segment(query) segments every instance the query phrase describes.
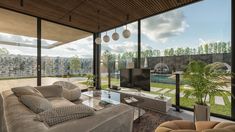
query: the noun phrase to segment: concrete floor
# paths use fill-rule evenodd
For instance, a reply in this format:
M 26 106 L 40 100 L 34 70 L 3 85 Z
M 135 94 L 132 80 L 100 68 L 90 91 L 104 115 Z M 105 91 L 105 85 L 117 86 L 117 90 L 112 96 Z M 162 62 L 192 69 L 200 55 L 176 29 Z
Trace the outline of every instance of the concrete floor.
M 37 86 L 37 79 L 35 78 L 25 78 L 21 79 L 16 79 L 4 80 L 0 80 L 0 92 L 7 90 L 8 90 L 14 87 L 25 86 Z M 81 89 L 85 89 L 87 88 L 86 85 L 82 85 L 82 84 L 78 82 L 85 81 L 87 81 L 83 79 L 85 78 L 67 78 L 51 77 L 43 77 L 42 80 L 42 85 L 50 85 L 57 81 L 69 81 L 81 87 Z
M 174 111 L 174 108 L 171 108 L 168 113 L 169 114 L 170 114 L 174 116 L 180 117 L 185 120 L 195 121 L 194 120 L 193 112 L 185 110 L 182 110 L 182 112 L 178 112 Z M 210 120 L 213 121 L 224 121 L 233 122 L 229 120 L 228 120 L 215 117 L 211 116 Z

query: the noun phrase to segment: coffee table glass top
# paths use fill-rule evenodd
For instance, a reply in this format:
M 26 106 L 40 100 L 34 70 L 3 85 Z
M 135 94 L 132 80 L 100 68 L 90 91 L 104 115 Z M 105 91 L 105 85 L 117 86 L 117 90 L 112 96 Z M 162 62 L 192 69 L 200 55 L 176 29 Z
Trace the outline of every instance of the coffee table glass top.
M 85 96 L 86 96 L 86 98 L 82 97 L 84 98 L 82 103 L 86 105 L 95 109 L 95 110 L 99 110 L 115 105 L 120 104 L 120 95 L 119 93 L 103 90 L 98 90 L 96 91 L 91 91 L 83 92 L 82 95 Z

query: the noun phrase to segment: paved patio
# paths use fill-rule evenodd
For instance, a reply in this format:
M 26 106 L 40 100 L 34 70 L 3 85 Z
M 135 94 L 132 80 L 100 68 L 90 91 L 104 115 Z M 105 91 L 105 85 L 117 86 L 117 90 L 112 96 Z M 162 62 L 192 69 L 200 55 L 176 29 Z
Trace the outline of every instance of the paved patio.
M 8 90 L 14 87 L 25 86 L 36 86 L 37 84 L 37 79 L 35 78 L 25 78 L 23 79 L 16 79 L 4 80 L 0 80 L 0 92 L 7 90 Z M 43 78 L 42 79 L 42 85 L 50 85 L 54 83 L 56 81 L 69 81 L 75 84 L 76 85 L 77 85 L 82 89 L 87 89 L 86 85 L 80 83 L 83 81 L 86 81 L 86 78 L 79 77 L 73 78 L 67 78 L 51 77 L 45 77 Z

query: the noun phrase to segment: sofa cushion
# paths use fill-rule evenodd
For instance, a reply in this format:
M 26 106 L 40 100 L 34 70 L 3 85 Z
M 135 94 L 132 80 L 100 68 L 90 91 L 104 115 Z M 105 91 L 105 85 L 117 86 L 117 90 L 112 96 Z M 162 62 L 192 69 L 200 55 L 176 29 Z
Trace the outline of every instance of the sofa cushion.
M 63 90 L 61 86 L 55 85 L 50 85 L 46 86 L 41 86 L 35 87 L 45 98 L 56 97 L 62 97 L 62 94 Z
M 81 95 L 81 88 L 80 90 L 79 86 L 73 84 L 73 83 L 65 81 L 56 81 L 58 82 L 54 82 L 53 85 L 58 85 L 62 87 L 63 89 L 63 97 L 71 101 L 74 101 L 79 99 Z
M 62 107 L 76 105 L 63 97 L 53 97 L 51 98 L 47 98 L 49 102 L 50 100 L 51 103 L 53 108 Z
M 20 87 L 16 87 L 11 89 L 14 94 L 18 97 L 22 96 L 23 95 L 34 95 L 38 96 L 43 97 L 43 96 L 38 90 L 33 87 L 29 86 L 24 86 Z
M 83 118 L 92 115 L 94 115 L 94 110 L 91 108 L 85 105 L 81 104 L 77 105 L 63 107 L 60 107 L 51 109 L 38 114 L 36 117 L 37 120 L 42 121 L 49 125 L 50 126 L 56 125 L 56 124 L 64 122 L 70 120 Z
M 80 88 L 76 88 L 72 89 L 69 90 L 64 88 L 63 91 L 63 97 L 71 101 L 74 101 L 79 99 L 81 95 L 81 91 Z
M 211 129 L 215 127 L 219 122 L 211 121 L 199 121 L 195 122 L 196 129 L 197 131 L 201 131 L 207 129 Z
M 50 102 L 46 99 L 42 97 L 31 95 L 22 95 L 20 98 L 21 102 L 25 105 L 31 110 L 36 113 L 39 113 L 49 109 L 52 109 L 52 106 Z

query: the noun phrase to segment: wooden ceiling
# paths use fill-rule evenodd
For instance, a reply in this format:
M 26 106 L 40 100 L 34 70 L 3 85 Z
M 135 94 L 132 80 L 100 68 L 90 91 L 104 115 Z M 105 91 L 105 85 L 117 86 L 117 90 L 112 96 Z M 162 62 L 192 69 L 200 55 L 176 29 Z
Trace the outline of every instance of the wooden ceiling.
M 189 4 L 196 2 L 201 0 L 0 0 L 0 7 L 2 7 L 14 10 L 25 13 L 30 15 L 35 16 L 48 20 L 66 25 L 80 29 L 90 32 L 94 32 L 103 31 L 117 27 L 130 22 L 136 21 L 136 20 L 157 14 Z M 127 16 L 129 13 L 129 18 L 127 21 Z M 100 29 L 98 31 L 98 25 L 100 25 Z M 99 10 L 99 13 L 96 12 Z

